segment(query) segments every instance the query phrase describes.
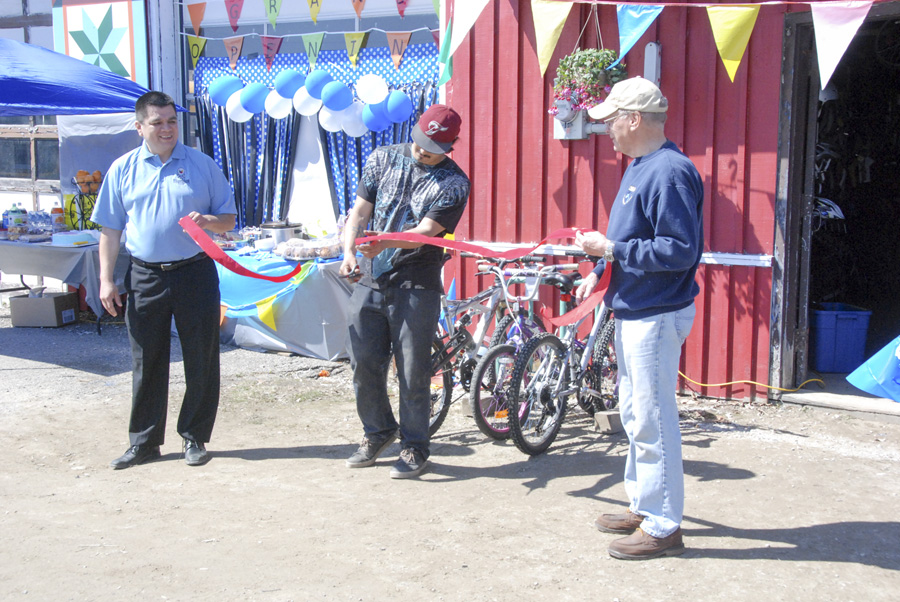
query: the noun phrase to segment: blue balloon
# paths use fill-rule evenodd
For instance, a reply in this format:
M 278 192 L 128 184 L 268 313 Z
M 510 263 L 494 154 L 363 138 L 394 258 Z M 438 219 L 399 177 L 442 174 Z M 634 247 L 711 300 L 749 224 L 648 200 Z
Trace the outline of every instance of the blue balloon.
M 339 81 L 331 81 L 322 88 L 321 99 L 325 107 L 335 112 L 344 110 L 353 102 L 353 95 L 349 87 Z
M 280 72 L 274 79 L 274 88 L 282 98 L 292 99 L 297 90 L 304 85 L 306 77 L 302 74 L 292 69 L 287 69 Z
M 413 111 L 412 101 L 406 94 L 398 90 L 391 92 L 385 102 L 385 114 L 393 123 L 400 123 L 409 119 Z
M 265 108 L 265 101 L 269 91 L 267 86 L 259 82 L 255 82 L 250 84 L 240 92 L 240 96 L 241 106 L 251 114 L 255 114 L 263 112 Z
M 362 120 L 364 125 L 371 131 L 380 132 L 391 126 L 390 119 L 383 113 L 382 102 L 375 105 L 368 104 L 364 106 L 362 113 Z
M 322 91 L 325 85 L 334 80 L 333 77 L 327 71 L 316 69 L 311 72 L 306 78 L 305 85 L 310 96 L 316 99 L 321 99 Z
M 208 87 L 208 93 L 211 99 L 216 105 L 225 106 L 231 95 L 243 88 L 244 84 L 237 76 L 220 76 L 213 81 Z

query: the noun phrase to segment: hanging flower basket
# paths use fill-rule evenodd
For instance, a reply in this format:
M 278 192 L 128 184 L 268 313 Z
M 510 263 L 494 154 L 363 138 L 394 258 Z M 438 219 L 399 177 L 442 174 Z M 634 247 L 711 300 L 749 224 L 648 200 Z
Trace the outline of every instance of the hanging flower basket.
M 555 116 L 560 112 L 556 101 L 565 101 L 570 103 L 572 109 L 576 111 L 589 109 L 605 99 L 614 84 L 627 78 L 626 66 L 621 62 L 611 69 L 607 69 L 619 58 L 614 50 L 603 48 L 590 48 L 588 49 L 577 49 L 560 60 L 553 89 L 554 102 L 548 113 Z

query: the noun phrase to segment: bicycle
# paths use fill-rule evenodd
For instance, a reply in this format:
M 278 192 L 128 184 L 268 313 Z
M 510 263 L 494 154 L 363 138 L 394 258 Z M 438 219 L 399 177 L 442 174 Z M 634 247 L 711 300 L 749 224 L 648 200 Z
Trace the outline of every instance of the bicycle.
M 582 408 L 589 407 L 594 411 L 613 409 L 618 403 L 617 380 L 618 370 L 614 344 L 615 326 L 611 310 L 602 304 L 586 342 L 577 338 L 578 327 L 589 317 L 585 316 L 564 332 L 562 339 L 556 335 L 548 333 L 536 336 L 525 344 L 514 365 L 511 378 L 509 398 L 512 405 L 508 414 L 510 434 L 517 447 L 526 454 L 537 455 L 547 450 L 556 438 L 566 414 L 568 399 L 574 395 Z

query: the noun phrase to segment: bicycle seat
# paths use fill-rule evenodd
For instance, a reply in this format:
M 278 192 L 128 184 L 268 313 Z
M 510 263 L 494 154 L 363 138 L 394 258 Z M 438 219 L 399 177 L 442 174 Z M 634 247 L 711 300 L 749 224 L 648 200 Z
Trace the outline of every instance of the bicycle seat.
M 543 276 L 542 283 L 551 285 L 557 287 L 562 293 L 571 293 L 575 287 L 575 283 L 577 278 L 577 274 L 565 274 L 557 272 L 553 272 Z

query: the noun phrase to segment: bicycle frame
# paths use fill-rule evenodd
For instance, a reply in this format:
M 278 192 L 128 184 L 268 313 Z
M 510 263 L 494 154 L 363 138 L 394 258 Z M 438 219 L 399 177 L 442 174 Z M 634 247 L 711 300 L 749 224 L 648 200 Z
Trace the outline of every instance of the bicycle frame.
M 587 372 L 592 353 L 587 350 L 593 350 L 596 338 L 601 328 L 608 320 L 610 311 L 602 302 L 587 340 L 583 342 L 578 340 L 576 334 L 579 328 L 590 314 L 583 317 L 574 324 L 566 332 L 564 336 L 560 339 L 566 348 L 566 353 L 561 370 L 569 372 L 568 388 L 563 391 L 562 386 L 564 379 L 560 379 L 556 384 L 553 393 L 555 397 L 566 400 L 575 393 L 586 394 L 599 397 L 602 393 L 587 387 L 583 387 L 582 383 Z M 573 362 L 574 352 L 580 347 L 582 351 L 579 364 Z

